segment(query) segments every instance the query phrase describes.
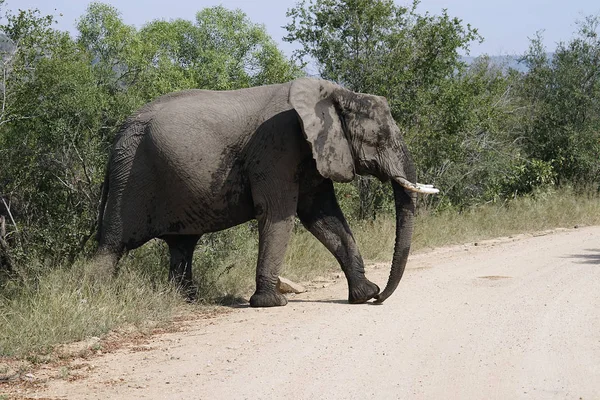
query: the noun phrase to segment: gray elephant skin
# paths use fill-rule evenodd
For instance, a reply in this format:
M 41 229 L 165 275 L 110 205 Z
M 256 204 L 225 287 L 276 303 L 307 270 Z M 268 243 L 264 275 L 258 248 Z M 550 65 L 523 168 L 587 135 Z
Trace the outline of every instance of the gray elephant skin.
M 373 298 L 380 303 L 392 294 L 401 279 L 409 253 L 415 209 L 415 168 L 385 98 L 352 92 L 328 81 L 310 78 L 301 78 L 287 83 L 230 91 L 189 90 L 165 95 L 146 105 L 126 121 L 114 140 L 102 193 L 98 224 L 98 249 L 94 259 L 106 270 L 115 271 L 118 260 L 126 251 L 137 248 L 153 238 L 164 239 L 170 250 L 170 279 L 183 288 L 192 288 L 192 261 L 194 248 L 202 234 L 226 229 L 253 219 L 258 221 L 259 245 L 256 273 L 256 290 L 249 301 L 252 307 L 284 306 L 288 300 L 276 290 L 278 276 L 296 217 L 335 256 L 347 278 L 349 303 L 363 303 Z M 383 292 L 365 277 L 364 264 L 354 238 L 335 197 L 333 182 L 350 182 L 357 174 L 368 174 L 391 183 L 395 196 L 396 218 L 396 240 L 389 280 Z

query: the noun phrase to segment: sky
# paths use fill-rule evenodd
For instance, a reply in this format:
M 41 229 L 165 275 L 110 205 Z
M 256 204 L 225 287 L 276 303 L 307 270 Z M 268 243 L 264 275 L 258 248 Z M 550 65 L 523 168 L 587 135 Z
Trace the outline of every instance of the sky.
M 594 0 L 422 0 L 418 8 L 419 13 L 429 12 L 437 15 L 445 8 L 450 16 L 459 18 L 477 29 L 484 38 L 484 43 L 471 45 L 470 56 L 478 56 L 482 54 L 497 55 L 522 55 L 528 48 L 529 38 L 534 37 L 537 31 L 543 30 L 544 43 L 548 51 L 553 51 L 559 41 L 569 41 L 577 29 L 576 21 L 590 15 L 600 15 L 600 1 Z M 197 11 L 205 7 L 221 5 L 231 9 L 239 8 L 247 14 L 252 22 L 264 24 L 268 32 L 288 56 L 293 52 L 294 45 L 281 41 L 287 31 L 282 27 L 289 22 L 285 12 L 296 5 L 297 0 L 173 0 L 104 0 L 100 2 L 111 4 L 121 12 L 123 20 L 126 24 L 141 27 L 146 23 L 156 19 L 169 20 L 179 18 L 193 20 Z M 57 16 L 58 23 L 57 28 L 76 34 L 76 21 L 85 11 L 89 1 L 85 0 L 6 0 L 3 10 L 8 9 L 15 12 L 19 9 L 39 9 L 44 15 L 49 14 Z M 395 0 L 397 5 L 408 6 L 412 0 Z

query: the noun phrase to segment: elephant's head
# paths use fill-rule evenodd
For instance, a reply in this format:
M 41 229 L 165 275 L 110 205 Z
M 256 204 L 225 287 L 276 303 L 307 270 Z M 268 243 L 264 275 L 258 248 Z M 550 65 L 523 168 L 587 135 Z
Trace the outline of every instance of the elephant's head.
M 318 170 L 322 176 L 338 182 L 349 182 L 357 175 L 371 174 L 383 181 L 390 180 L 394 191 L 396 212 L 396 238 L 395 247 L 389 280 L 385 288 L 377 297 L 377 302 L 382 302 L 394 292 L 403 274 L 409 252 L 413 228 L 416 192 L 427 193 L 438 193 L 432 186 L 417 184 L 414 164 L 403 140 L 401 133 L 392 116 L 386 98 L 365 94 L 355 93 L 327 81 L 308 78 L 302 78 L 293 82 L 290 91 L 290 103 L 299 115 L 305 136 L 310 145 Z

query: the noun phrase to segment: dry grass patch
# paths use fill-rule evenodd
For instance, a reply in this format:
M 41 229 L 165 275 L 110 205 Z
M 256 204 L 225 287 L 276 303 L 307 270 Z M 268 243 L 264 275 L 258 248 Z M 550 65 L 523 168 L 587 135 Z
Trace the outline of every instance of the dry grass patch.
M 169 320 L 182 302 L 180 297 L 170 285 L 158 285 L 151 282 L 141 273 L 129 270 L 122 271 L 119 277 L 103 284 L 93 284 L 85 283 L 77 269 L 59 269 L 48 273 L 23 287 L 16 288 L 0 298 L 0 356 L 12 356 L 23 357 L 48 353 L 58 344 L 81 340 L 93 336 L 99 336 L 117 327 L 131 323 L 139 329 L 147 329 L 155 327 L 159 322 Z
M 518 233 L 528 233 L 561 227 L 566 228 L 571 228 L 577 225 L 600 225 L 600 197 L 594 193 L 588 193 L 578 194 L 566 189 L 541 192 L 534 195 L 520 198 L 500 204 L 490 204 L 472 208 L 460 213 L 452 211 L 435 214 L 428 214 L 420 215 L 417 221 L 413 242 L 413 249 L 432 248 L 447 245 L 464 243 L 479 240 L 510 235 Z

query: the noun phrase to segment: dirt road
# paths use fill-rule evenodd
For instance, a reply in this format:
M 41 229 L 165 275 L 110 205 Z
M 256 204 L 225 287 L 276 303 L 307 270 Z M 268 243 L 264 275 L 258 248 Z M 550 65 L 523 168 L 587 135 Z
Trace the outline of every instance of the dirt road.
M 345 304 L 346 286 L 344 279 L 317 284 L 327 286 L 291 298 L 287 307 L 272 309 L 240 308 L 214 319 L 194 321 L 182 332 L 157 335 L 144 346 L 129 347 L 83 362 L 90 371 L 84 378 L 70 382 L 60 379 L 50 380 L 45 388 L 30 396 L 57 399 L 364 399 L 600 399 L 600 227 L 590 227 L 537 236 L 527 236 L 442 249 L 413 256 L 398 291 L 381 306 Z M 380 265 L 368 269 L 368 276 L 383 287 L 387 278 L 388 266 Z

